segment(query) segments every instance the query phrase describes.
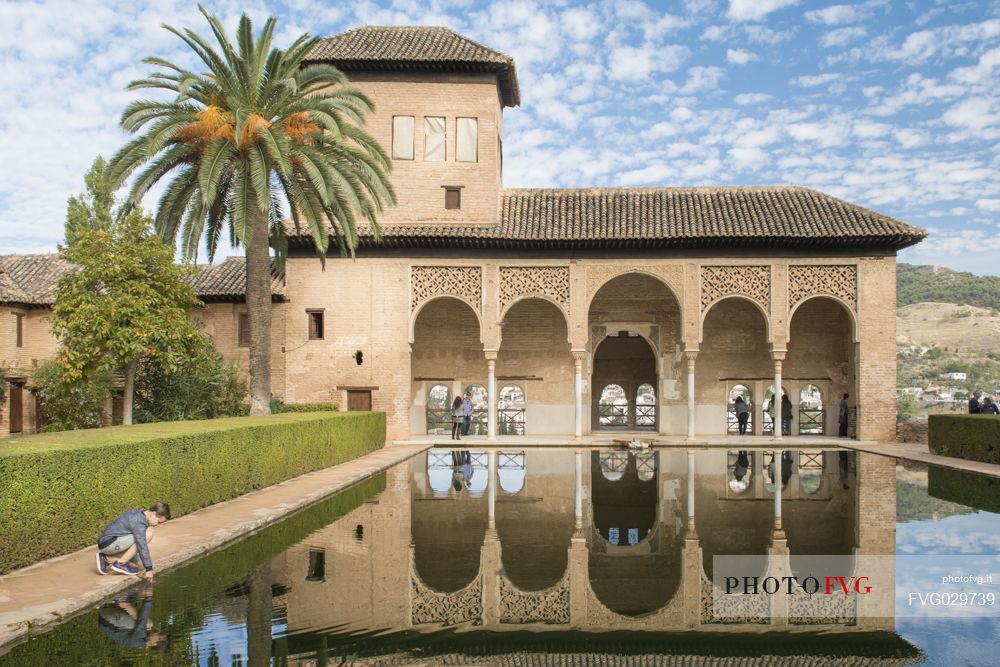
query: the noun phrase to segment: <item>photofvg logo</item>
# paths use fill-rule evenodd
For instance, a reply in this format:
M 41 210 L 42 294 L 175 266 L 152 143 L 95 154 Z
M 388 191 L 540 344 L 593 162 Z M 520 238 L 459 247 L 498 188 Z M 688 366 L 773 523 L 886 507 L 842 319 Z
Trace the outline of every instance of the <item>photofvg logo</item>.
M 862 616 L 893 617 L 893 596 L 895 573 L 894 557 L 856 557 L 852 555 L 826 555 L 798 556 L 783 553 L 759 556 L 717 556 L 713 558 L 712 617 L 716 622 L 765 621 L 769 619 L 825 619 L 836 622 L 850 623 Z

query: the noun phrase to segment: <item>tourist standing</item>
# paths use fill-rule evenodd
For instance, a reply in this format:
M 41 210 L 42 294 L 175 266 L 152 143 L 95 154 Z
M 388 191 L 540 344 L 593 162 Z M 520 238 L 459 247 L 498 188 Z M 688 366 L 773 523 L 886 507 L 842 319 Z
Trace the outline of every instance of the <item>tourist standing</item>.
M 742 396 L 737 396 L 734 403 L 734 406 L 738 422 L 739 435 L 745 435 L 746 433 L 749 416 L 749 412 L 748 407 Z
M 781 401 L 781 410 L 782 432 L 783 435 L 789 435 L 790 433 L 792 417 L 792 404 L 787 395 L 783 393 Z
M 849 393 L 844 393 L 839 405 L 839 410 L 838 419 L 839 429 L 838 436 L 842 438 L 846 438 L 848 434 L 849 410 L 848 401 L 849 397 Z
M 460 440 L 461 436 L 464 412 L 463 405 L 463 400 L 461 396 L 456 396 L 452 404 L 452 440 Z
M 471 423 L 471 418 L 474 408 L 471 398 L 471 391 L 467 391 L 462 404 L 463 412 L 462 435 L 469 435 Z
M 1000 410 L 992 398 L 988 396 L 983 398 L 980 410 L 980 414 L 991 414 L 996 415 L 1000 414 Z
M 969 400 L 968 406 L 968 410 L 969 414 L 979 414 L 981 410 L 980 401 L 981 391 L 977 390 L 973 392 L 972 396 Z

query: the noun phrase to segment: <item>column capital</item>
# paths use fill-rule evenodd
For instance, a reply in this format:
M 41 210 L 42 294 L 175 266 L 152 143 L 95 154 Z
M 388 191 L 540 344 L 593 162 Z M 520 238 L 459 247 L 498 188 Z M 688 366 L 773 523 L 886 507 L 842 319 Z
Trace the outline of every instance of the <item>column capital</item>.
M 696 348 L 694 349 L 685 349 L 684 354 L 685 358 L 689 361 L 694 361 L 697 357 L 700 350 Z
M 585 348 L 572 348 L 571 353 L 575 361 L 580 361 L 585 360 L 588 354 L 588 350 Z
M 787 349 L 772 349 L 771 354 L 773 361 L 784 361 L 787 353 Z
M 487 361 L 496 361 L 498 354 L 498 349 L 485 349 L 484 351 L 485 357 Z

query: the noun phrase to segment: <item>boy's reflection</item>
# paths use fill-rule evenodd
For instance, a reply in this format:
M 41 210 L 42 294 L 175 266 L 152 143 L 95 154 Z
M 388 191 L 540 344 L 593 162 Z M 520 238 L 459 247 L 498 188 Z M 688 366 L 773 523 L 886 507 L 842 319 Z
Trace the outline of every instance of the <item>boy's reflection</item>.
M 152 585 L 148 584 L 143 589 L 129 591 L 125 596 L 104 604 L 98 609 L 98 620 L 99 626 L 106 636 L 117 644 L 131 648 L 157 648 L 163 645 L 166 636 L 154 630 L 150 617 L 152 610 Z

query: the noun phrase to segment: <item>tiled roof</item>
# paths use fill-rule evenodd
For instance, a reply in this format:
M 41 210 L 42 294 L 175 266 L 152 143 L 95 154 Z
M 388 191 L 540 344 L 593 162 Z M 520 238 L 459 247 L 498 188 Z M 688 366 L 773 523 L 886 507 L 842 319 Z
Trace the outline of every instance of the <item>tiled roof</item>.
M 635 189 L 504 189 L 497 224 L 456 224 L 448 222 L 382 225 L 384 247 L 444 246 L 506 248 L 737 248 L 815 248 L 898 249 L 917 243 L 925 237 L 925 231 L 888 216 L 811 189 L 791 186 Z M 376 246 L 370 227 L 359 228 L 361 246 Z M 298 244 L 310 243 L 300 235 Z
M 345 70 L 392 70 L 483 71 L 497 74 L 505 107 L 520 105 L 519 89 L 514 61 L 510 56 L 484 46 L 461 35 L 446 27 L 418 26 L 395 27 L 377 26 L 365 26 L 319 41 L 306 60 L 329 62 Z
M 190 282 L 197 296 L 204 301 L 223 301 L 238 300 L 242 301 L 245 297 L 246 280 L 245 271 L 245 257 L 229 257 L 220 264 L 214 265 L 197 265 L 197 272 Z M 272 300 L 284 300 L 284 276 L 277 271 L 276 261 L 272 260 L 271 272 L 272 278 L 271 282 Z
M 54 303 L 54 291 L 59 278 L 74 267 L 54 253 L 50 254 L 0 256 L 0 303 L 51 307 Z M 242 301 L 245 297 L 245 259 L 241 257 L 232 257 L 217 265 L 197 265 L 195 274 L 188 280 L 198 297 L 205 301 Z M 277 271 L 276 265 L 272 260 L 272 299 L 284 300 L 284 278 Z
M 63 260 L 56 254 L 46 254 L 6 255 L 0 257 L 0 303 L 6 303 L 36 306 L 51 306 L 54 302 L 53 294 L 58 280 L 73 266 Z

